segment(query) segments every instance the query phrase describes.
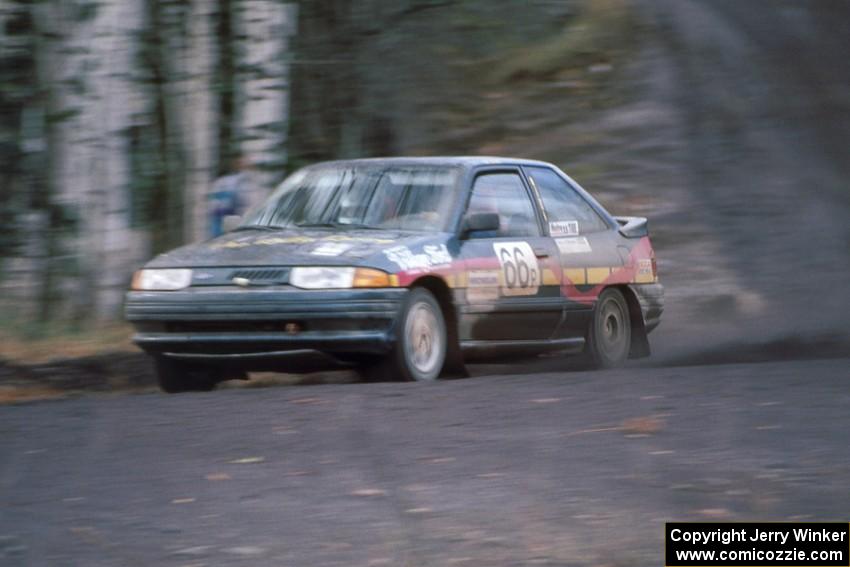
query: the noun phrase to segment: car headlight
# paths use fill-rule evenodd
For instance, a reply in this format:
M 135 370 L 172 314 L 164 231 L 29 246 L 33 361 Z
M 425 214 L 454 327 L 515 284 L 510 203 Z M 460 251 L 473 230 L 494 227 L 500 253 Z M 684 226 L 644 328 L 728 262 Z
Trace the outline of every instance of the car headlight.
M 294 286 L 305 289 L 342 289 L 372 287 L 392 287 L 390 275 L 385 272 L 376 269 L 347 267 L 294 267 L 290 274 L 289 283 Z
M 189 286 L 192 280 L 192 269 L 142 269 L 135 273 L 132 280 L 131 289 L 142 291 L 171 291 L 183 289 Z

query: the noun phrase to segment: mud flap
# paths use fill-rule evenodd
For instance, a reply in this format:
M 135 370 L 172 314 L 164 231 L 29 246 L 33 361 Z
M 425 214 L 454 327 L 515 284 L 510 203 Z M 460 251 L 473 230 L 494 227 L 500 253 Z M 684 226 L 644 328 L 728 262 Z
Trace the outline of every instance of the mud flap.
M 629 288 L 623 288 L 624 293 L 628 306 L 629 314 L 632 330 L 631 342 L 629 354 L 629 359 L 645 358 L 651 356 L 651 350 L 642 310 L 640 304 L 633 290 Z

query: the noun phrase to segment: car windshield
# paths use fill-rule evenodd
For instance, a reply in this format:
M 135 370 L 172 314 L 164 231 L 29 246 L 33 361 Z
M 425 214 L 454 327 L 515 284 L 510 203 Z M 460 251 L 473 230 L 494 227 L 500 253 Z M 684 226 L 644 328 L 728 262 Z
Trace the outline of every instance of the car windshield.
M 285 179 L 264 204 L 247 216 L 242 226 L 302 227 L 315 226 L 410 230 L 415 231 L 444 231 L 457 187 L 458 168 L 445 166 L 327 165 L 310 167 L 298 171 Z

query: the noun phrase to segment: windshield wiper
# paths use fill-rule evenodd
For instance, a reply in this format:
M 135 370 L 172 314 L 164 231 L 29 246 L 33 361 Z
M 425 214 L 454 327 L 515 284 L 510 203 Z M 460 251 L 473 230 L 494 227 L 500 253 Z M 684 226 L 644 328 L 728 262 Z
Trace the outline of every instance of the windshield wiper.
M 350 223 L 340 223 L 339 226 L 343 226 L 355 229 L 378 230 L 383 230 L 379 227 L 364 224 Z
M 312 223 L 306 222 L 308 223 L 295 223 L 295 226 L 301 228 L 337 228 L 342 225 L 338 223 L 328 222 L 316 222 Z
M 234 229 L 232 232 L 235 232 L 247 230 L 254 230 L 275 231 L 280 229 L 281 227 L 274 226 L 270 225 L 261 225 L 253 224 L 251 225 L 242 225 Z
M 349 229 L 383 230 L 382 228 L 364 224 L 341 222 L 318 222 L 316 223 L 306 223 L 296 224 L 297 227 L 314 228 L 326 228 Z

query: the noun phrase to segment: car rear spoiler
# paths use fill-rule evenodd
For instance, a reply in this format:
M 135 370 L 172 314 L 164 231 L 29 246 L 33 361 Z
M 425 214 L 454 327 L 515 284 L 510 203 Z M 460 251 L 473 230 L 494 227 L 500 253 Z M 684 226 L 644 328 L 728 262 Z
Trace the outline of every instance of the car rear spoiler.
M 649 235 L 648 223 L 648 219 L 643 217 L 636 217 L 618 216 L 614 219 L 620 224 L 619 232 L 626 238 L 641 238 Z

